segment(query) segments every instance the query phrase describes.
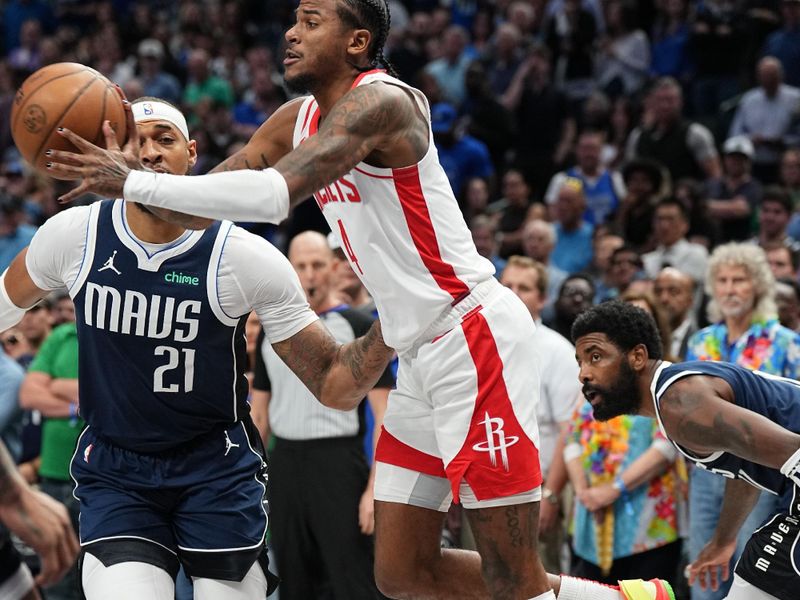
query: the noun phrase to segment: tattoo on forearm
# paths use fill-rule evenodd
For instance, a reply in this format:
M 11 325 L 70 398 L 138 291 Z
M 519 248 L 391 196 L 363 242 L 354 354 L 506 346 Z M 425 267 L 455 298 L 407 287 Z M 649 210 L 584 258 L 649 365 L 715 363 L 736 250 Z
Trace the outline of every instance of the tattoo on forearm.
M 260 170 L 268 168 L 270 164 L 263 152 L 258 155 L 258 161 L 252 160 L 248 156 L 245 149 L 228 158 L 211 170 L 212 173 L 217 172 L 243 170 L 247 169 L 254 170 Z

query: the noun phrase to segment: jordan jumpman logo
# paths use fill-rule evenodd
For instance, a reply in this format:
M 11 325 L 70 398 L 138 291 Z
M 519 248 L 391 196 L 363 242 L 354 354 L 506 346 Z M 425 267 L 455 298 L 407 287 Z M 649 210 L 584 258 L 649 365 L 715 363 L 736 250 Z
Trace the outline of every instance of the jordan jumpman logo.
M 230 440 L 227 430 L 223 433 L 225 434 L 226 450 L 224 456 L 227 456 L 231 449 L 234 448 L 238 448 L 239 444 L 234 443 Z
M 121 273 L 114 265 L 114 259 L 117 253 L 117 250 L 114 250 L 111 256 L 107 260 L 102 267 L 98 269 L 98 273 L 99 272 L 110 269 L 116 273 L 116 274 L 121 275 Z

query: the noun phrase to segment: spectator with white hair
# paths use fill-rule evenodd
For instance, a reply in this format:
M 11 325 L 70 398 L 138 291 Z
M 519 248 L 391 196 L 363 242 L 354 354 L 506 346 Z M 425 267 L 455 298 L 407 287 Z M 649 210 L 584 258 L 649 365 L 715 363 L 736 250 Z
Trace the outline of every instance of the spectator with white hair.
M 755 176 L 765 182 L 775 182 L 778 177 L 778 168 L 782 151 L 796 139 L 793 129 L 800 104 L 800 89 L 784 84 L 784 68 L 776 57 L 766 56 L 759 61 L 756 72 L 758 86 L 745 93 L 740 102 L 729 131 L 729 136 L 746 135 L 754 145 L 753 168 Z
M 775 280 L 769 268 L 764 251 L 756 245 L 745 243 L 731 243 L 717 247 L 710 257 L 705 285 L 711 300 L 708 307 L 709 318 L 712 324 L 694 334 L 689 341 L 686 360 L 708 360 L 734 363 L 743 367 L 793 379 L 800 377 L 800 335 L 779 324 L 775 300 Z M 689 508 L 692 521 L 689 538 L 690 560 L 695 560 L 707 544 L 714 546 L 736 545 L 731 567 L 741 554 L 746 541 L 755 529 L 790 500 L 763 493 L 761 498 L 740 529 L 737 539 L 730 541 L 731 532 L 722 510 L 725 480 L 702 469 L 694 469 L 691 476 Z M 696 584 L 692 594 L 693 600 L 719 600 L 725 597 L 730 586 L 729 581 L 717 591 L 703 590 Z
M 465 100 L 465 75 L 471 59 L 466 50 L 469 39 L 469 35 L 465 29 L 458 25 L 451 25 L 444 30 L 441 43 L 442 53 L 441 57 L 431 62 L 426 66 L 425 70 L 436 79 L 442 91 L 445 100 L 457 107 Z

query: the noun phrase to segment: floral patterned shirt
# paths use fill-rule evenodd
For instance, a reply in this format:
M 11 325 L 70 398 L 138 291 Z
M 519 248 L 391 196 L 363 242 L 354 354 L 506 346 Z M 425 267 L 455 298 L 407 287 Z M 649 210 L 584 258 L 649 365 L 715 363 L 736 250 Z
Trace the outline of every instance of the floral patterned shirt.
M 695 333 L 688 342 L 686 360 L 704 360 L 728 362 L 753 370 L 759 370 L 775 375 L 796 379 L 800 376 L 800 334 L 782 326 L 774 319 L 754 322 L 742 336 L 731 344 L 728 339 L 726 326 L 723 322 L 711 325 Z

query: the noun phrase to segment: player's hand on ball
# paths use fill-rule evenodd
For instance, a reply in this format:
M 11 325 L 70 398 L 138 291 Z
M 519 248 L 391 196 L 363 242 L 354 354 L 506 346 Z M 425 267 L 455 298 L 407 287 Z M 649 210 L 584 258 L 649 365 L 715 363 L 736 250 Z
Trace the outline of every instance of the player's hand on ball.
M 60 129 L 59 133 L 80 150 L 80 153 L 54 150 L 47 150 L 49 161 L 46 168 L 56 177 L 67 179 L 80 179 L 82 184 L 59 198 L 62 203 L 70 202 L 83 194 L 91 193 L 110 198 L 122 198 L 125 180 L 132 169 L 141 169 L 138 133 L 130 105 L 126 100 L 125 105 L 128 140 L 124 148 L 120 148 L 116 135 L 107 120 L 103 122 L 106 149 L 101 148 L 65 128 Z
M 702 589 L 711 589 L 715 591 L 719 588 L 720 583 L 727 580 L 730 574 L 729 565 L 736 547 L 736 539 L 724 544 L 713 539 L 702 549 L 695 561 L 688 565 L 686 569 L 690 586 L 697 581 Z M 721 577 L 718 575 L 721 570 Z

